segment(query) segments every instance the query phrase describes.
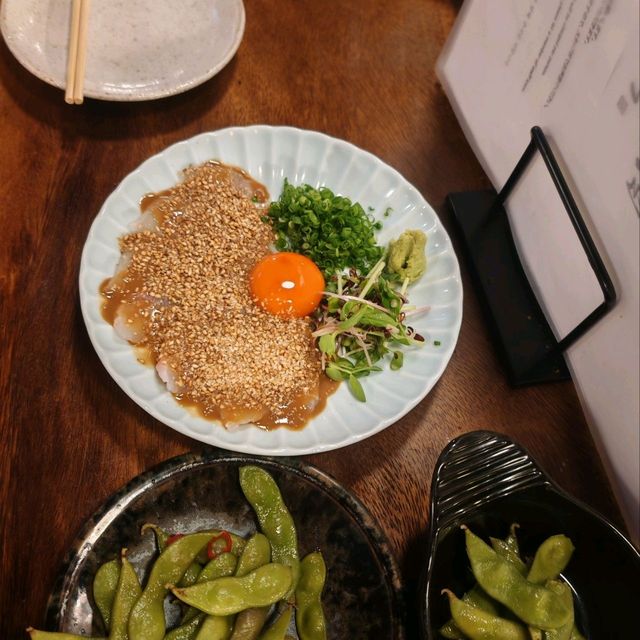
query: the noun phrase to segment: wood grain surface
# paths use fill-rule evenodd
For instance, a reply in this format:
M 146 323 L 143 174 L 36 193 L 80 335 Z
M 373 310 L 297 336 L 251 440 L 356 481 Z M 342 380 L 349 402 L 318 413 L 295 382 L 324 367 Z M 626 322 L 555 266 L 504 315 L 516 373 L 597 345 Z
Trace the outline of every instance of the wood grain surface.
M 450 0 L 245 0 L 247 18 L 245 36 L 233 61 L 213 79 L 188 93 L 155 102 L 125 104 L 88 100 L 80 107 L 65 105 L 62 92 L 29 75 L 0 43 L 0 459 L 0 638 L 21 638 L 27 625 L 42 625 L 47 599 L 65 553 L 85 520 L 110 494 L 140 472 L 174 455 L 204 447 L 155 421 L 127 397 L 104 370 L 90 344 L 79 310 L 77 277 L 81 252 L 88 229 L 103 201 L 124 176 L 150 155 L 195 134 L 232 125 L 283 124 L 322 131 L 361 146 L 401 172 L 437 210 L 448 230 L 454 232 L 443 200 L 448 192 L 488 187 L 488 182 L 466 142 L 434 73 L 435 63 L 460 5 Z M 426 562 L 430 478 L 438 455 L 450 439 L 469 430 L 487 428 L 507 434 L 526 447 L 561 486 L 621 525 L 621 520 L 571 382 L 515 390 L 507 386 L 463 262 L 464 319 L 457 349 L 441 380 L 423 402 L 390 429 L 346 449 L 307 458 L 362 499 L 390 538 L 405 581 L 410 611 L 410 638 L 416 633 L 413 615 L 417 579 Z

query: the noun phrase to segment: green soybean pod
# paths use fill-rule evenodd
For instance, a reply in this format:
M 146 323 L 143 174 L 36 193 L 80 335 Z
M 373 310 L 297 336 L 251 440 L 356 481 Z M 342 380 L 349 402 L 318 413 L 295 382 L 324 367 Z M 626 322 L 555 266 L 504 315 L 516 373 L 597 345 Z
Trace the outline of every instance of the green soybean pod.
M 573 596 L 570 587 L 564 582 L 553 580 L 549 580 L 546 585 L 548 588 L 559 596 L 571 612 L 570 620 L 564 625 L 556 629 L 545 631 L 545 640 L 570 640 L 572 632 L 574 628 L 574 619 Z
M 242 577 L 261 566 L 268 564 L 271 560 L 271 556 L 272 552 L 270 543 L 267 537 L 260 533 L 255 533 L 248 541 L 242 553 L 239 557 L 235 574 L 238 577 Z
M 158 551 L 161 554 L 166 548 L 170 542 L 172 536 L 170 535 L 158 525 L 151 523 L 145 523 L 141 529 L 141 533 L 144 533 L 148 530 L 152 530 L 154 534 Z M 180 583 L 180 586 L 189 586 L 195 582 L 199 573 L 202 568 L 198 562 L 193 562 L 186 570 Z M 174 540 L 184 536 L 182 533 L 175 536 Z
M 236 577 L 242 577 L 261 566 L 269 563 L 271 559 L 271 547 L 268 539 L 264 534 L 256 533 L 248 540 L 244 549 L 238 560 L 237 567 L 235 573 Z M 268 612 L 268 607 L 246 609 L 238 614 L 233 627 L 232 640 L 255 640 L 266 620 Z
M 232 619 L 229 617 L 207 616 L 202 625 L 196 637 L 196 640 L 229 640 L 232 630 Z
M 472 589 L 464 594 L 463 601 L 466 602 L 487 612 L 496 615 L 498 614 L 498 608 L 496 604 L 484 590 L 477 583 Z
M 246 609 L 240 612 L 236 617 L 233 627 L 233 632 L 231 636 L 231 640 L 256 640 L 258 637 L 267 619 L 270 607 L 261 607 Z
M 548 538 L 541 544 L 536 553 L 532 564 L 527 576 L 527 581 L 539 584 L 543 584 L 550 580 L 555 580 L 558 576 L 566 567 L 573 553 L 574 549 L 573 544 L 569 538 L 563 535 L 555 535 Z
M 158 525 L 151 523 L 145 523 L 141 529 L 141 534 L 145 533 L 149 530 L 153 531 L 155 538 L 158 551 L 161 554 L 165 549 L 167 545 L 167 541 L 170 537 L 168 533 Z
M 179 581 L 202 547 L 206 545 L 212 535 L 207 532 L 201 532 L 187 535 L 177 540 L 166 548 L 153 565 L 145 588 L 133 608 L 129 619 L 128 628 L 129 640 L 162 640 L 165 634 L 165 624 L 163 602 L 167 591 L 166 584 L 174 584 Z
M 217 578 L 231 576 L 235 574 L 238 559 L 232 552 L 224 553 L 209 561 L 201 571 L 196 583 L 217 579 Z M 194 607 L 189 607 L 185 613 L 182 620 L 182 624 L 188 623 L 193 618 L 198 615 L 199 610 Z
M 525 627 L 515 622 L 491 614 L 460 600 L 449 590 L 442 591 L 448 596 L 452 616 L 456 625 L 466 637 L 472 640 L 531 640 Z
M 293 593 L 298 580 L 299 570 L 299 560 L 296 528 L 292 517 L 287 508 L 277 485 L 269 473 L 260 468 L 253 466 L 245 466 L 240 468 L 239 475 L 242 491 L 254 510 L 258 519 L 261 530 L 268 538 L 272 548 L 272 561 L 291 567 L 293 579 L 289 596 Z
M 326 624 L 321 602 L 321 597 L 326 577 L 326 568 L 321 552 L 313 552 L 304 557 L 300 564 L 300 575 L 298 585 L 295 592 L 296 600 L 296 626 L 301 640 L 326 640 Z
M 513 552 L 520 556 L 519 545 L 516 532 L 520 525 L 516 523 L 512 523 L 510 526 L 509 534 L 505 540 L 505 542 Z
M 213 616 L 226 616 L 234 614 L 251 607 L 260 607 L 270 605 L 281 600 L 290 589 L 292 578 L 291 568 L 285 565 L 276 563 L 271 563 L 260 567 L 243 577 L 225 577 L 197 584 L 187 588 L 171 588 L 174 595 L 184 602 L 201 610 Z
M 463 601 L 494 615 L 498 615 L 498 610 L 495 603 L 482 589 L 477 583 L 472 589 L 465 593 L 462 599 Z M 439 631 L 442 636 L 451 640 L 457 640 L 464 639 L 464 635 L 457 627 L 452 619 L 440 628 Z
M 142 590 L 137 576 L 132 566 L 126 558 L 126 549 L 123 549 L 121 556 L 121 566 L 119 580 L 111 611 L 111 627 L 109 636 L 109 640 L 128 640 L 128 632 L 127 630 L 130 613 L 135 603 L 141 595 Z
M 507 607 L 526 624 L 540 629 L 551 629 L 560 627 L 570 619 L 571 612 L 559 596 L 545 587 L 528 582 L 513 565 L 500 557 L 493 549 L 467 528 L 465 528 L 467 553 L 474 576 L 482 588 L 493 598 Z
M 29 634 L 32 640 L 77 640 L 81 639 L 86 640 L 107 640 L 104 638 L 94 638 L 67 633 L 57 632 L 50 632 L 37 630 L 29 626 L 26 630 Z
M 164 636 L 164 640 L 195 640 L 196 637 L 205 617 L 205 614 L 194 609 L 195 613 L 187 621 L 183 621 L 179 626 L 173 629 Z
M 497 538 L 491 537 L 490 539 L 491 545 L 495 552 L 506 561 L 511 563 L 518 571 L 521 575 L 526 576 L 528 571 L 526 565 L 515 551 L 513 545 L 506 540 L 502 540 Z
M 182 587 L 190 586 L 196 583 L 201 572 L 203 568 L 200 564 L 196 562 L 192 562 L 187 569 L 183 575 L 178 585 Z
M 120 572 L 120 564 L 118 560 L 114 559 L 101 565 L 98 569 L 94 577 L 93 584 L 93 594 L 94 600 L 104 622 L 106 630 L 110 629 L 111 610 L 118 584 Z
M 285 640 L 286 634 L 289 627 L 292 615 L 292 607 L 287 605 L 280 613 L 270 626 L 259 636 L 259 640 Z
M 163 552 L 171 535 L 159 526 L 153 523 L 145 523 L 141 529 L 141 534 L 149 530 L 153 531 L 158 549 L 159 553 Z M 244 539 L 236 534 L 227 531 L 232 541 L 232 551 L 235 555 L 239 555 L 243 550 L 245 543 Z M 205 548 L 203 553 L 198 555 L 197 561 L 205 564 L 209 559 Z M 206 530 L 212 537 L 219 536 L 223 531 L 219 529 Z
M 234 575 L 236 570 L 238 559 L 232 552 L 224 553 L 209 561 L 202 569 L 198 577 L 197 582 L 202 582 L 228 576 Z
M 438 631 L 441 636 L 450 640 L 464 640 L 465 637 L 452 619 L 440 627 Z

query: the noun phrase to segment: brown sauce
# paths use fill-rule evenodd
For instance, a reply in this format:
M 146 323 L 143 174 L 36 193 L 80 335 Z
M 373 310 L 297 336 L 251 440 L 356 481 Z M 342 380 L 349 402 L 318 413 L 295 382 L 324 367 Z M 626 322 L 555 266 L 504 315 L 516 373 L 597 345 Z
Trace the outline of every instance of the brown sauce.
M 310 410 L 305 404 L 304 399 L 296 398 L 289 404 L 276 412 L 269 412 L 258 419 L 252 420 L 252 424 L 267 430 L 285 427 L 291 430 L 301 430 L 310 419 L 320 414 L 326 406 L 327 400 L 337 389 L 340 383 L 332 380 L 322 373 L 319 380 L 319 391 L 317 404 Z M 187 396 L 173 396 L 183 406 L 200 417 L 212 420 L 221 420 L 220 410 L 206 410 L 203 404 L 195 402 Z M 241 416 L 244 408 L 226 408 L 227 416 L 236 413 Z

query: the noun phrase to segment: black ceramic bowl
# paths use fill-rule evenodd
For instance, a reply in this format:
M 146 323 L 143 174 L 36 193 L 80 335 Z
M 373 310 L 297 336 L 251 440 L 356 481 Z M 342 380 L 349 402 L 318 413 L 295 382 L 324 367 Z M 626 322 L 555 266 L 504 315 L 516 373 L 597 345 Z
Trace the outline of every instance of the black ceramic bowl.
M 464 523 L 487 541 L 489 536 L 506 538 L 512 523 L 519 523 L 518 535 L 521 551 L 525 556 L 533 554 L 540 543 L 550 535 L 562 533 L 570 537 L 575 546 L 575 552 L 563 576 L 574 592 L 577 626 L 589 640 L 612 640 L 636 638 L 639 629 L 640 555 L 628 540 L 611 524 L 588 507 L 571 498 L 552 482 L 523 449 L 502 435 L 485 431 L 477 431 L 462 436 L 452 441 L 441 454 L 433 474 L 430 539 L 430 556 L 420 601 L 423 637 L 429 640 L 441 638 L 437 629 L 450 618 L 447 601 L 440 591 L 447 587 L 460 596 L 474 584 L 466 554 L 464 536 L 460 526 Z
M 148 571 L 155 548 L 152 534 L 140 535 L 140 527 L 147 522 L 155 523 L 172 533 L 224 527 L 245 536 L 256 530 L 257 524 L 253 511 L 242 493 L 238 479 L 238 468 L 249 463 L 264 468 L 274 477 L 296 524 L 300 555 L 321 549 L 328 569 L 322 603 L 328 623 L 328 639 L 401 640 L 405 637 L 402 591 L 398 570 L 385 537 L 363 505 L 329 476 L 311 465 L 297 460 L 261 458 L 223 452 L 208 451 L 202 454 L 189 454 L 169 460 L 137 477 L 115 494 L 98 510 L 81 531 L 66 560 L 66 567 L 50 598 L 47 614 L 47 629 L 98 636 L 104 634 L 101 621 L 96 619 L 91 586 L 97 568 L 104 562 L 117 557 L 122 547 L 128 547 L 128 558 L 141 576 Z M 167 613 L 170 623 L 177 612 L 168 607 Z

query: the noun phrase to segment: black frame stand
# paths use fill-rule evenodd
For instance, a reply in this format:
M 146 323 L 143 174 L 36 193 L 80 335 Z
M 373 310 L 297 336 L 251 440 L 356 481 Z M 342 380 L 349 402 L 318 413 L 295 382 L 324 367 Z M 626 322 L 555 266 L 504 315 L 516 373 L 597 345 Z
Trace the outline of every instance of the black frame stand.
M 447 200 L 453 211 L 462 239 L 470 272 L 491 326 L 511 384 L 517 386 L 562 380 L 570 377 L 563 355 L 564 351 L 595 324 L 615 305 L 616 294 L 613 284 L 543 133 L 537 125 L 531 129 L 531 141 L 499 194 L 493 190 L 450 194 Z M 524 271 L 516 249 L 504 203 L 536 153 L 540 152 L 602 290 L 604 301 L 562 339 L 557 340 L 547 321 Z

